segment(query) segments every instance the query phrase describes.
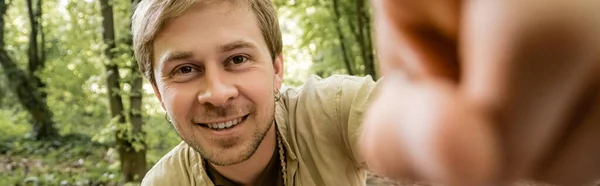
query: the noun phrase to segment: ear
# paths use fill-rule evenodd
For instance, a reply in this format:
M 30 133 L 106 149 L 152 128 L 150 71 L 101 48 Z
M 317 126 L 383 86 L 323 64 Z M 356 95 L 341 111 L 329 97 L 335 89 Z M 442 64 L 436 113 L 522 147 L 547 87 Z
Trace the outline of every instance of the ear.
M 283 71 L 284 73 L 283 66 L 283 58 L 282 54 L 279 54 L 275 59 L 273 63 L 274 73 L 275 77 L 274 84 L 274 88 L 277 90 L 279 90 L 282 84 L 283 80 Z
M 164 103 L 162 99 L 162 98 L 161 94 L 156 85 L 156 83 L 151 83 L 153 88 L 153 90 L 157 98 L 161 104 L 161 105 L 163 109 L 164 110 L 166 111 Z

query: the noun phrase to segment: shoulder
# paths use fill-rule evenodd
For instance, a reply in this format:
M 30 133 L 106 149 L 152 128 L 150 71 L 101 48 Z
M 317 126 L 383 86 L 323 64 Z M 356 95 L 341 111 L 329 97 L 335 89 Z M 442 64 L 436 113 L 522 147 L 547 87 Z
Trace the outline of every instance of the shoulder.
M 190 169 L 195 166 L 190 164 L 195 164 L 202 163 L 195 161 L 196 158 L 194 154 L 196 152 L 186 144 L 187 143 L 182 142 L 174 148 L 168 153 L 164 156 L 149 170 L 142 181 L 141 185 L 145 186 L 162 185 L 191 185 L 195 182 L 193 174 L 194 170 Z
M 287 112 L 300 112 L 304 111 L 311 112 L 317 112 L 320 114 L 328 114 L 336 115 L 351 104 L 365 106 L 370 99 L 377 84 L 370 76 L 361 77 L 345 75 L 334 75 L 326 78 L 322 78 L 317 76 L 310 76 L 303 85 L 297 88 L 283 87 L 281 90 L 283 99 L 279 103 Z
M 303 85 L 297 88 L 288 88 L 286 87 L 282 89 L 285 96 L 289 98 L 333 98 L 338 97 L 342 94 L 354 93 L 360 90 L 366 89 L 370 91 L 376 84 L 370 76 L 360 77 L 356 76 L 342 75 L 333 75 L 326 78 L 322 78 L 317 76 L 313 76 L 309 77 Z
M 358 77 L 360 76 L 338 75 L 333 75 L 326 78 L 322 78 L 315 76 L 309 78 L 302 88 L 302 93 L 307 93 L 319 92 L 326 93 L 322 95 L 339 96 L 343 94 L 354 94 L 359 92 L 357 91 L 365 90 L 369 91 L 375 87 L 375 82 L 370 76 Z
M 360 105 L 366 104 L 365 101 L 372 96 L 373 91 L 376 87 L 377 83 L 369 76 L 360 77 L 356 76 L 340 75 L 334 75 L 327 78 L 311 77 L 300 89 L 299 94 L 305 96 L 309 102 L 310 101 L 318 100 L 324 104 L 333 106 L 333 110 L 339 111 L 348 104 L 356 104 L 358 100 Z
M 322 78 L 317 76 L 311 76 L 302 87 L 310 90 L 319 90 L 335 88 L 340 88 L 350 86 L 355 87 L 360 84 L 370 82 L 374 82 L 370 76 L 359 77 L 361 76 L 339 75 L 333 75 L 326 78 Z
M 342 126 L 347 124 L 349 120 L 358 118 L 368 103 L 375 88 L 376 84 L 370 76 L 362 77 L 343 75 L 334 75 L 327 78 L 321 78 L 317 76 L 312 76 L 301 86 L 297 88 L 284 88 L 282 94 L 282 99 L 277 102 L 276 121 L 282 125 L 283 129 L 292 128 L 297 132 L 304 131 L 306 134 L 318 128 L 322 135 L 328 135 L 339 136 L 338 133 L 346 127 Z M 348 114 L 352 114 L 351 118 Z M 300 129 L 307 129 L 305 131 Z

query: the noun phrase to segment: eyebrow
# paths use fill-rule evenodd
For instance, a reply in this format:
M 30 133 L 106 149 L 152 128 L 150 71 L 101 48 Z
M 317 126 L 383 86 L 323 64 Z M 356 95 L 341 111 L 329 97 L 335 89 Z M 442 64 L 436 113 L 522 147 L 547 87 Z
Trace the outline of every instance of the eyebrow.
M 162 65 L 163 64 L 167 62 L 173 61 L 182 60 L 188 59 L 193 57 L 193 52 L 187 51 L 180 52 L 176 51 L 174 52 L 170 52 L 165 55 L 161 60 Z
M 252 43 L 241 40 L 239 40 L 226 44 L 222 45 L 218 47 L 222 52 L 227 52 L 232 51 L 237 49 L 246 48 L 257 48 Z
M 171 51 L 173 52 L 169 52 L 160 60 L 162 65 L 163 64 L 164 64 L 171 61 L 184 60 L 188 59 L 193 58 L 194 54 L 193 52 L 189 51 Z M 217 47 L 223 52 L 227 52 L 243 48 L 257 48 L 252 43 L 241 40 L 238 40 L 233 42 L 219 46 Z

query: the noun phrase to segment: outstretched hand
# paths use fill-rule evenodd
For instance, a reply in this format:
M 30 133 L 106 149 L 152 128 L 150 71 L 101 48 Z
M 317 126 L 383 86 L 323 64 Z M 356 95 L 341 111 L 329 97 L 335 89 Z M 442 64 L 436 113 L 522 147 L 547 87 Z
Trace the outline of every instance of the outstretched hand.
M 559 0 L 483 1 L 466 1 L 458 0 L 440 1 L 374 0 L 375 28 L 382 74 L 384 78 L 379 94 L 366 115 L 362 143 L 364 155 L 371 170 L 390 177 L 416 179 L 451 185 L 501 185 L 519 179 L 529 179 L 561 185 L 577 185 L 588 184 L 600 178 L 600 10 L 600 1 L 590 0 L 563 1 Z

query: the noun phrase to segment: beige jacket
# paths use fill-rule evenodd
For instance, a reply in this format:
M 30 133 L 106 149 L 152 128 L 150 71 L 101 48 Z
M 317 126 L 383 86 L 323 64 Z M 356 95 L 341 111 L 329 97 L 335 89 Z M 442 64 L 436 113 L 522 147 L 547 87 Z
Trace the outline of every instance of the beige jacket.
M 335 185 L 344 186 L 365 185 L 366 173 L 363 167 L 364 161 L 358 153 L 357 145 L 363 113 L 373 94 L 376 84 L 370 77 L 357 77 L 336 75 L 325 79 L 311 77 L 301 88 L 290 88 L 282 91 L 282 98 L 276 103 L 275 120 L 282 135 L 286 151 L 287 169 L 287 185 L 306 186 L 314 186 Z M 182 142 L 155 164 L 142 181 L 142 185 L 154 185 L 161 186 L 172 185 L 189 186 L 193 185 L 204 186 L 214 186 L 202 166 L 202 160 L 199 154 L 186 144 Z

